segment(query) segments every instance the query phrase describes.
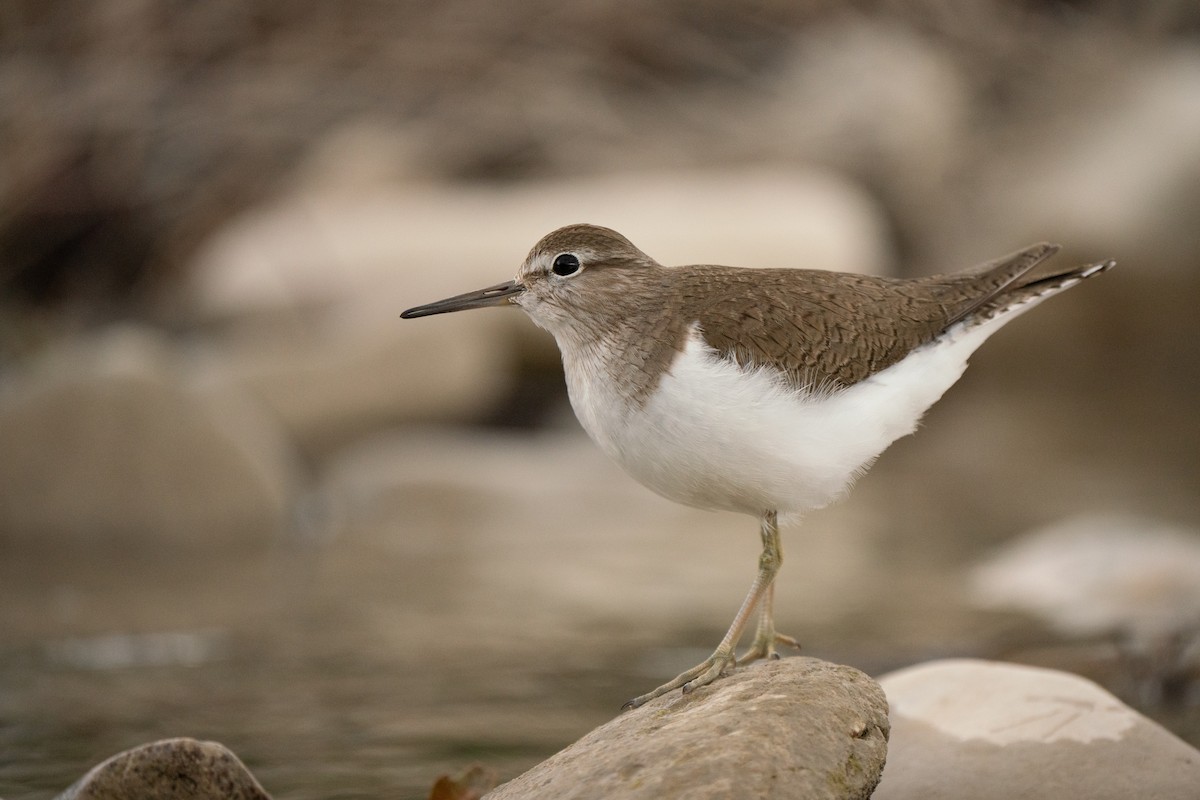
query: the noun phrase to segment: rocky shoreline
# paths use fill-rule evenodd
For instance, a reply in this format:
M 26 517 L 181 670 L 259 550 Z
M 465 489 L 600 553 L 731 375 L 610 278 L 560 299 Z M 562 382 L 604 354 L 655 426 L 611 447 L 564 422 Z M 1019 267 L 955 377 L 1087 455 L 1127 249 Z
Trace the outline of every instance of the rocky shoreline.
M 1142 796 L 1165 800 L 1191 800 L 1200 781 L 1200 752 L 1083 678 L 1055 671 L 996 662 L 953 660 L 920 664 L 873 680 L 857 670 L 804 656 L 753 664 L 688 695 L 672 693 L 613 719 L 528 771 L 487 792 L 494 775 L 468 771 L 469 779 L 436 781 L 430 800 L 469 800 L 483 796 L 497 800 L 544 797 L 594 799 L 770 797 L 803 800 L 913 800 L 947 798 L 1053 800 L 1068 792 L 1100 800 Z M 107 759 L 58 796 L 57 800 L 153 797 L 162 800 L 269 800 L 269 795 L 235 755 L 218 743 L 175 738 L 142 746 Z

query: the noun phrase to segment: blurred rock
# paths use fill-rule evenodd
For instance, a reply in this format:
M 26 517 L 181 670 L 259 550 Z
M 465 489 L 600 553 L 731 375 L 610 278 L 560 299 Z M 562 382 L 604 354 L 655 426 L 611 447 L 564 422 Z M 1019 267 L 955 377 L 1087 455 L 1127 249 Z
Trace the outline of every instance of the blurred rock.
M 1110 636 L 1121 647 L 1125 668 L 1142 681 L 1140 689 L 1145 700 L 1155 702 L 1173 683 L 1184 689 L 1200 667 L 1200 533 L 1149 519 L 1118 515 L 1092 515 L 1073 518 L 1030 532 L 1010 543 L 975 568 L 971 575 L 971 599 L 977 606 L 990 609 L 1010 609 L 1029 613 L 1067 637 L 1077 640 Z
M 128 800 L 132 798 L 153 798 L 157 800 L 271 800 L 267 793 L 236 755 L 219 743 L 183 738 L 176 738 L 150 743 L 118 754 L 98 765 L 77 782 L 58 796 L 55 800 Z
M 889 702 L 892 730 L 887 768 L 874 797 L 878 800 L 935 800 L 968 797 L 979 800 L 1021 797 L 1034 800 L 1068 797 L 1106 798 L 1152 797 L 1167 800 L 1190 800 L 1200 785 L 1200 752 L 1128 707 L 1088 680 L 1063 672 L 986 661 L 954 660 L 925 663 L 880 677 Z
M 971 578 L 972 600 L 981 607 L 1016 609 L 1034 614 L 1065 635 L 1076 637 L 1120 635 L 1138 649 L 1152 649 L 1159 643 L 1200 633 L 1200 533 L 1149 519 L 1118 515 L 1090 515 L 1072 518 L 1026 534 L 1009 543 L 974 569 Z
M 128 543 L 206 548 L 222 545 L 260 546 L 275 539 L 286 527 L 294 476 L 288 448 L 271 419 L 234 394 L 208 392 L 186 385 L 169 345 L 150 328 L 112 328 L 88 343 L 64 345 L 48 352 L 24 374 L 8 373 L 0 404 L 0 540 L 11 542 Z
M 733 673 L 688 695 L 672 692 L 609 722 L 524 774 L 485 796 L 493 799 L 533 797 L 586 798 L 726 798 L 730 797 L 817 798 L 868 798 L 879 779 L 887 753 L 888 732 L 887 703 L 877 684 L 858 670 L 809 658 L 798 657 L 760 663 Z

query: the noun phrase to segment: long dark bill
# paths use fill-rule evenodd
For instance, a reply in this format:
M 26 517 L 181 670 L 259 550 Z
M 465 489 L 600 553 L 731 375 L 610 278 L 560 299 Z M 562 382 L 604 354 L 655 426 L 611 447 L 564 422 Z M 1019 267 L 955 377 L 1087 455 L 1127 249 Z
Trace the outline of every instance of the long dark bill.
M 483 289 L 466 293 L 406 310 L 400 316 L 406 319 L 477 308 L 501 305 L 510 302 L 510 298 L 524 291 L 524 286 L 512 280 Z

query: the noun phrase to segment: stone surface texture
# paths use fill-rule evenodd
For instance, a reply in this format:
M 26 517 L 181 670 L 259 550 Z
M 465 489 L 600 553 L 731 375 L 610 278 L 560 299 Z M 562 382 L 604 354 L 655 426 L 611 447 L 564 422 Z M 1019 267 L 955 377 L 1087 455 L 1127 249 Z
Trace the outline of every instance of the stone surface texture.
M 744 668 L 686 696 L 676 691 L 612 720 L 522 775 L 486 796 L 492 800 L 532 797 L 579 798 L 725 798 L 730 797 L 815 798 L 868 798 L 876 785 L 886 757 L 888 733 L 887 704 L 877 684 L 858 670 L 802 656 Z
M 57 800 L 129 800 L 133 798 L 153 798 L 157 800 L 270 800 L 270 796 L 237 757 L 222 744 L 185 738 L 174 738 L 143 745 L 116 755 L 98 765 L 72 786 L 58 796 Z
M 922 664 L 881 677 L 891 708 L 892 738 L 887 770 L 874 796 L 878 800 L 933 800 L 968 797 L 983 800 L 1018 797 L 1033 800 L 1068 797 L 1111 798 L 1153 797 L 1157 800 L 1194 800 L 1200 793 L 1200 753 L 1092 682 L 1069 673 L 1024 666 L 972 660 L 948 660 Z

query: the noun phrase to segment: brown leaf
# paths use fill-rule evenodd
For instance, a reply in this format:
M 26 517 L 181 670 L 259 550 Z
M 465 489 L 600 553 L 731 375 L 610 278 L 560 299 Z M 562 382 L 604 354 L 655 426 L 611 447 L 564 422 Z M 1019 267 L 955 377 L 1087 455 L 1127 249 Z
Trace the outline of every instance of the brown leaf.
M 432 788 L 429 800 L 477 800 L 497 785 L 498 777 L 494 771 L 480 765 L 472 765 L 456 778 L 445 775 L 439 777 Z

